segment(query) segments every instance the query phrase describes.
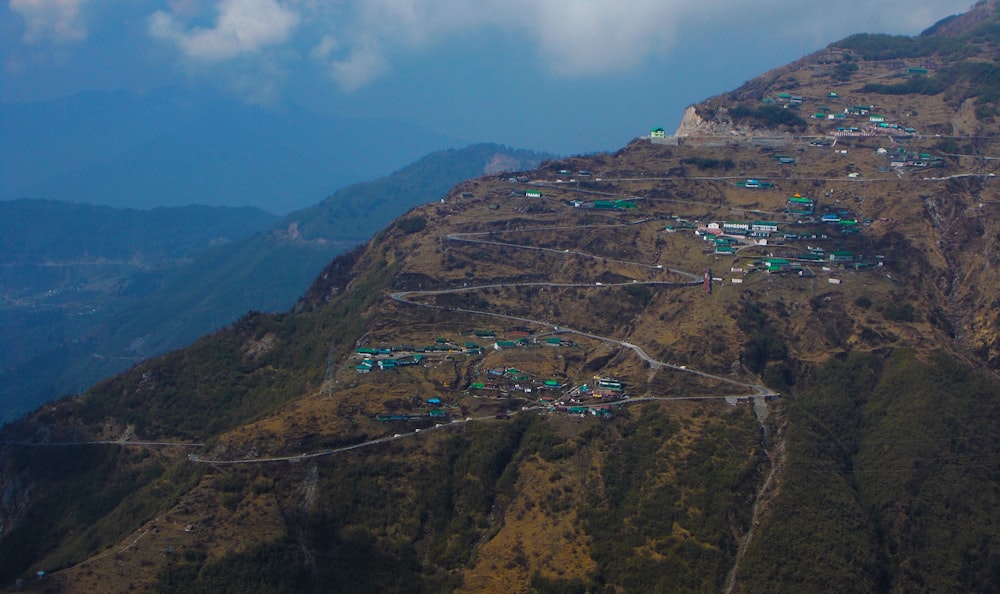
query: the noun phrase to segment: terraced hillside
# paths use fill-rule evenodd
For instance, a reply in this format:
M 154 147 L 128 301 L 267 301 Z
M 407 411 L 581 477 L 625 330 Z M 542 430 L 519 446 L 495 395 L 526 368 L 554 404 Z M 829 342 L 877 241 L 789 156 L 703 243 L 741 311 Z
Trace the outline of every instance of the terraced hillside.
M 639 138 L 617 153 L 552 161 L 531 172 L 485 177 L 458 185 L 438 201 L 408 212 L 363 248 L 333 260 L 292 314 L 248 316 L 232 326 L 3 429 L 0 578 L 27 590 L 196 592 L 221 591 L 855 592 L 990 591 L 997 588 L 998 380 L 996 126 L 989 80 L 946 74 L 991 66 L 997 49 L 995 1 L 938 25 L 921 38 L 855 37 L 690 109 L 676 137 Z

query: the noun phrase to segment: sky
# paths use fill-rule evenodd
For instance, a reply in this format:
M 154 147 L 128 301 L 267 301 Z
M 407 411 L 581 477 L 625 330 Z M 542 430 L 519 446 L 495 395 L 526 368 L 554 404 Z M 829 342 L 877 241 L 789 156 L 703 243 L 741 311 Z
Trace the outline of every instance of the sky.
M 0 51 L 2 58 L 0 102 L 31 102 L 63 97 L 84 91 L 122 89 L 139 92 L 171 87 L 212 90 L 239 101 L 277 109 L 291 103 L 331 115 L 389 118 L 422 125 L 465 142 L 489 141 L 564 154 L 614 150 L 655 127 L 674 128 L 687 105 L 734 88 L 755 76 L 858 31 L 914 35 L 943 17 L 968 10 L 973 0 L 830 0 L 820 3 L 793 0 L 385 0 L 0 0 Z

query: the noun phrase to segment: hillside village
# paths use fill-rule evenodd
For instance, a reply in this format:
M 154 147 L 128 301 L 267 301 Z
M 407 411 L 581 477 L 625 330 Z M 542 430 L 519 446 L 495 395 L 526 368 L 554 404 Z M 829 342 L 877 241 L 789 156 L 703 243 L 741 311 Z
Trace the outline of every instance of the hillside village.
M 919 592 L 996 590 L 998 405 L 1000 357 L 998 151 L 1000 109 L 988 78 L 962 63 L 980 45 L 996 56 L 996 2 L 921 38 L 855 36 L 688 109 L 673 136 L 658 127 L 614 153 L 561 158 L 529 171 L 490 175 L 461 183 L 439 199 L 411 210 L 366 245 L 331 262 L 293 312 L 278 316 L 255 314 L 191 347 L 147 363 L 5 430 L 11 461 L 8 484 L 20 485 L 27 467 L 57 486 L 0 545 L 0 570 L 38 592 L 54 583 L 65 592 L 99 591 L 103 583 L 162 592 L 224 590 L 219 584 L 313 584 L 318 591 L 689 592 Z M 92 518 L 89 528 L 71 529 L 76 517 Z M 131 495 L 105 490 L 126 480 Z

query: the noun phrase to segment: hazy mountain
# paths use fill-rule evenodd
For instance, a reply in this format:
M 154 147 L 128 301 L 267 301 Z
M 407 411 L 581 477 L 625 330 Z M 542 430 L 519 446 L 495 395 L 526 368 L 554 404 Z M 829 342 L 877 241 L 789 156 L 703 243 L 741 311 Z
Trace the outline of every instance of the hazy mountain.
M 483 174 L 501 158 L 510 168 L 531 169 L 546 155 L 490 144 L 431 153 L 384 178 L 343 188 L 318 204 L 280 219 L 253 209 L 220 209 L 192 207 L 140 211 L 41 201 L 0 202 L 0 251 L 4 256 L 0 285 L 7 306 L 0 313 L 0 401 L 3 405 L 0 420 L 9 421 L 37 405 L 61 395 L 84 390 L 99 379 L 121 371 L 147 357 L 189 344 L 198 337 L 231 323 L 249 311 L 288 311 L 332 257 L 365 241 L 389 221 L 413 207 L 435 200 L 457 182 Z M 241 241 L 227 241 L 242 224 Z M 245 238 L 253 230 L 265 231 Z
M 431 151 L 460 143 L 423 128 L 396 121 L 324 117 L 293 105 L 274 110 L 181 90 L 163 90 L 144 94 L 123 92 L 91 92 L 47 102 L 23 104 L 0 104 L 0 160 L 6 167 L 0 182 L 0 198 L 40 198 L 139 208 L 200 204 L 257 207 L 282 214 L 312 204 L 316 198 L 345 185 L 383 176 Z
M 84 340 L 97 327 L 119 311 L 150 296 L 175 271 L 190 265 L 201 252 L 246 239 L 255 233 L 266 231 L 279 217 L 253 208 L 238 208 L 194 206 L 140 210 L 51 201 L 19 200 L 0 202 L 0 387 L 1 419 L 8 420 L 50 398 L 87 387 L 97 376 L 90 375 L 90 381 L 67 378 L 67 366 L 73 363 L 63 352 Z M 92 366 L 93 354 L 80 354 Z M 117 362 L 115 369 L 124 369 L 129 362 Z
M 247 315 L 229 327 L 39 411 L 3 429 L 0 576 L 8 581 L 50 571 L 44 587 L 69 592 L 144 590 L 160 592 L 260 591 L 705 592 L 989 592 L 1000 588 L 996 553 L 1000 437 L 998 199 L 998 2 L 991 0 L 916 37 L 854 36 L 688 109 L 676 136 L 641 138 L 616 153 L 550 161 L 529 174 L 487 176 L 459 184 L 429 204 L 411 210 L 362 247 L 333 259 L 291 313 Z

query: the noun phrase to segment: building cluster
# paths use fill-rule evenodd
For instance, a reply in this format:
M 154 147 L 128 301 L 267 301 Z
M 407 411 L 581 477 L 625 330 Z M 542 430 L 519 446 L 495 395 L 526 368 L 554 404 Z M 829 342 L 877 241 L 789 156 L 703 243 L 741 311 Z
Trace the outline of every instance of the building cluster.
M 542 379 L 516 368 L 493 368 L 488 370 L 469 385 L 470 394 L 479 397 L 506 399 L 516 395 L 523 395 L 529 398 L 535 398 L 548 391 L 563 389 L 564 384 L 555 379 Z
M 943 158 L 938 156 L 934 156 L 928 153 L 922 153 L 918 151 L 910 151 L 900 147 L 893 150 L 880 149 L 880 153 L 884 154 L 888 158 L 890 167 L 897 168 L 912 168 L 943 167 L 945 162 Z
M 842 122 L 862 120 L 864 124 L 851 126 L 839 125 L 829 134 L 836 137 L 900 136 L 912 136 L 918 133 L 916 129 L 892 121 L 884 114 L 876 113 L 874 105 L 850 105 L 840 108 L 828 104 L 840 99 L 838 92 L 829 92 L 822 101 L 824 102 L 817 105 L 810 116 L 812 119 L 829 121 L 838 123 Z M 812 102 L 811 98 L 784 92 L 774 97 L 765 97 L 760 101 L 765 105 L 779 105 L 785 108 L 799 110 L 806 102 Z M 909 68 L 907 74 L 911 76 L 919 76 L 921 72 L 926 72 L 926 68 Z
M 472 355 L 484 353 L 485 349 L 475 342 L 466 342 L 459 344 L 444 338 L 437 338 L 434 343 L 422 346 L 408 345 L 385 346 L 376 348 L 366 347 L 357 348 L 355 354 L 359 360 L 355 367 L 356 371 L 361 374 L 366 374 L 376 370 L 393 370 L 399 367 L 403 367 L 423 364 L 427 355 L 436 354 L 459 354 Z

